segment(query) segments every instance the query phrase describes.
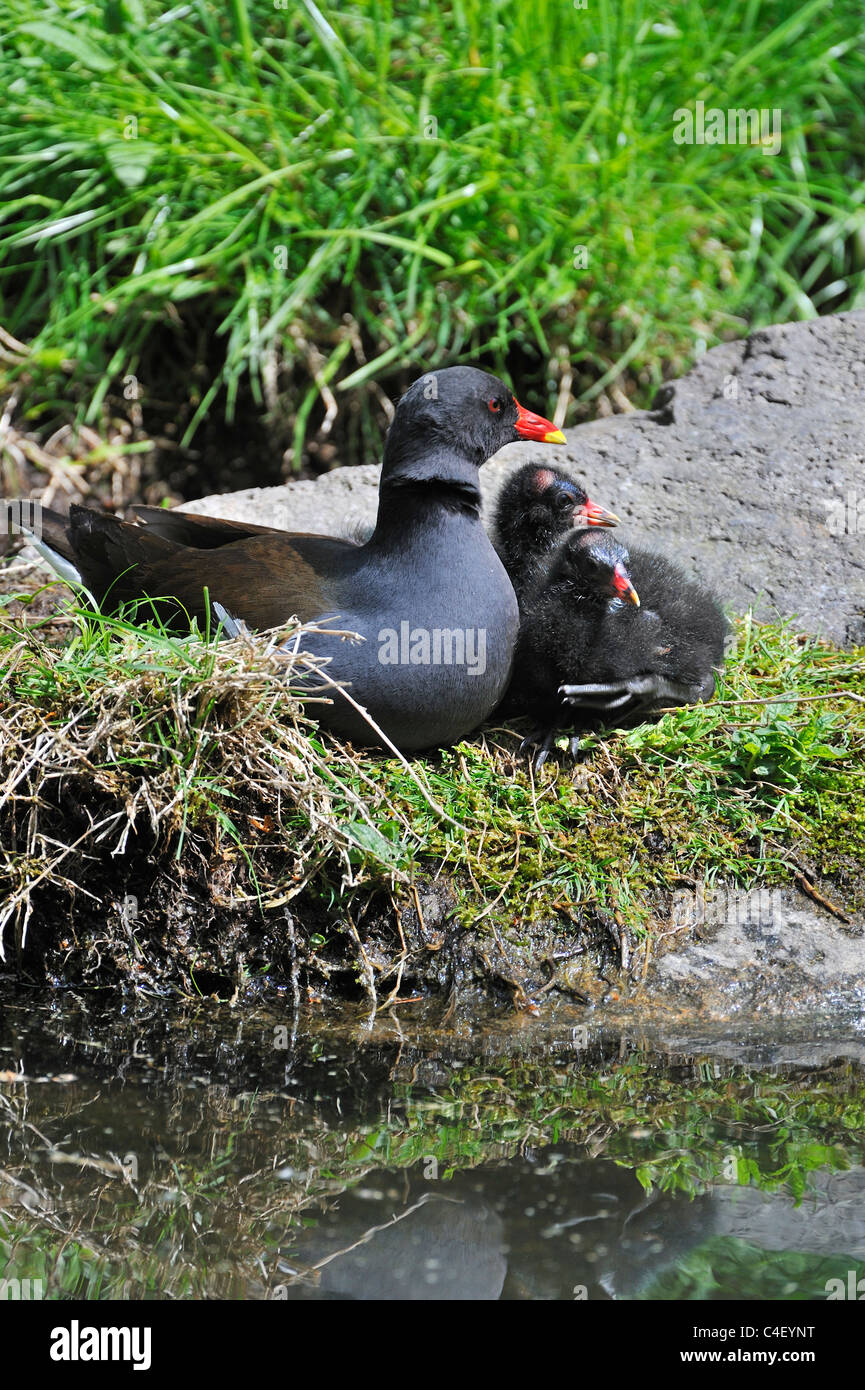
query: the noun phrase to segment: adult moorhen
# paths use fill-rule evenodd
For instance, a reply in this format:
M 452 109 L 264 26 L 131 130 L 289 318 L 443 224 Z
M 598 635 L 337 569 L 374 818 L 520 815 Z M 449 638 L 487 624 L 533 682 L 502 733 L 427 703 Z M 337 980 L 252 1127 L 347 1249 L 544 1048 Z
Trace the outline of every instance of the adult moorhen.
M 501 381 L 475 368 L 457 367 L 429 373 L 414 383 L 400 400 L 385 444 L 376 528 L 366 544 L 151 508 L 138 509 L 143 525 L 73 506 L 68 520 L 43 512 L 43 541 L 76 569 L 82 581 L 102 604 L 150 598 L 171 623 L 208 620 L 205 591 L 230 614 L 258 630 L 279 626 L 293 617 L 359 635 L 360 641 L 322 632 L 303 636 L 302 651 L 330 659 L 327 675 L 344 684 L 391 741 L 406 751 L 452 743 L 475 728 L 497 704 L 509 677 L 519 621 L 513 587 L 481 524 L 478 468 L 504 445 L 519 438 L 564 443 L 564 435 L 547 420 L 524 409 Z M 368 723 L 342 695 L 330 689 L 334 703 L 317 707 L 323 725 L 362 744 L 381 742 Z
M 541 728 L 525 742 L 538 747 L 534 766 L 542 767 L 558 730 L 574 720 L 574 711 L 601 713 L 622 720 L 659 704 L 689 704 L 712 698 L 716 670 L 722 665 L 728 624 L 715 597 L 704 586 L 689 580 L 678 566 L 655 552 L 634 548 L 629 550 L 609 536 L 575 530 L 556 549 L 543 582 L 533 591 L 524 607 L 511 688 L 515 702 L 539 720 Z
M 555 545 L 571 528 L 589 526 L 611 527 L 618 524 L 618 517 L 591 500 L 583 488 L 561 469 L 529 463 L 520 468 L 508 478 L 497 496 L 493 521 L 493 541 L 509 575 L 521 607 L 527 594 L 542 576 L 545 562 Z

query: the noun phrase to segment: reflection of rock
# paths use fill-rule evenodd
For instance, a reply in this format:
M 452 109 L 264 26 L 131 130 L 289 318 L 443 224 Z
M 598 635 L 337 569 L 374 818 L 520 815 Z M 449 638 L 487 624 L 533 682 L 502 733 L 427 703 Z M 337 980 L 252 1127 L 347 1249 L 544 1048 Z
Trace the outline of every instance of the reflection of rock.
M 796 1029 L 782 1026 L 781 1022 L 773 1024 L 772 1032 L 779 1036 L 772 1040 L 765 1039 L 751 1021 L 746 1019 L 731 1027 L 726 1021 L 716 1022 L 704 1032 L 690 1031 L 684 1036 L 675 1036 L 660 1029 L 650 1033 L 641 1028 L 640 1043 L 646 1045 L 649 1041 L 661 1051 L 670 1056 L 689 1057 L 696 1056 L 722 1059 L 748 1068 L 784 1067 L 817 1069 L 843 1058 L 865 1066 L 865 1041 L 841 1034 L 835 1038 L 830 1028 L 823 1029 L 823 1036 L 815 1037 L 812 1029 L 805 1027 L 803 1036 L 796 1036 Z
M 591 494 L 621 515 L 630 540 L 658 542 L 689 568 L 698 567 L 735 610 L 756 603 L 758 615 L 797 614 L 802 627 L 845 643 L 865 641 L 865 572 L 858 518 L 865 508 L 848 505 L 865 490 L 865 311 L 832 317 L 766 328 L 746 339 L 710 350 L 686 376 L 662 389 L 654 412 L 635 412 L 592 422 L 568 431 L 568 447 L 557 452 L 555 459 L 589 482 Z M 355 535 L 375 519 L 378 467 L 339 468 L 318 479 L 212 497 L 188 505 L 187 509 L 303 530 Z M 539 445 L 511 445 L 481 471 L 486 510 L 507 472 L 539 454 Z
M 690 1200 L 686 1195 L 659 1193 L 628 1215 L 611 1242 L 596 1277 L 610 1298 L 630 1298 L 649 1287 L 664 1273 L 675 1268 L 689 1253 L 715 1234 L 714 1210 L 709 1196 L 702 1195 Z
M 506 1271 L 502 1221 L 487 1205 L 470 1199 L 448 1198 L 429 1193 L 406 1205 L 388 1204 L 384 1211 L 349 1193 L 341 1199 L 338 1236 L 333 1250 L 312 1260 L 319 1274 L 319 1289 L 325 1294 L 357 1300 L 496 1300 L 500 1296 Z M 319 1237 L 330 1236 L 330 1221 L 300 1246 L 307 1261 Z
M 865 1260 L 865 1169 L 814 1173 L 800 1204 L 784 1192 L 768 1193 L 753 1187 L 716 1185 L 693 1198 L 681 1193 L 644 1193 L 633 1170 L 606 1161 L 551 1149 L 455 1175 L 446 1185 L 452 1196 L 421 1190 L 424 1185 L 405 1174 L 369 1174 L 363 1190 L 345 1193 L 316 1227 L 299 1234 L 283 1269 L 300 1262 L 315 1273 L 289 1288 L 289 1297 L 334 1297 L 366 1300 L 595 1299 L 628 1299 L 642 1294 L 710 1239 L 736 1238 L 766 1252 L 787 1252 Z
M 859 1262 L 865 1261 L 865 1169 L 856 1168 L 841 1172 L 818 1171 L 809 1177 L 809 1189 L 798 1204 L 785 1193 L 765 1194 L 752 1187 L 718 1187 L 712 1191 L 715 1230 L 719 1234 L 737 1237 L 772 1251 L 792 1250 L 822 1255 L 844 1254 Z
M 809 1189 L 799 1203 L 785 1192 L 767 1193 L 753 1187 L 717 1186 L 691 1203 L 679 1197 L 659 1197 L 628 1220 L 615 1247 L 615 1258 L 608 1261 L 601 1281 L 611 1296 L 628 1298 L 646 1288 L 684 1256 L 711 1236 L 739 1239 L 767 1252 L 794 1252 L 822 1257 L 845 1256 L 856 1262 L 865 1261 L 865 1169 L 859 1168 L 839 1173 L 820 1171 L 809 1176 Z

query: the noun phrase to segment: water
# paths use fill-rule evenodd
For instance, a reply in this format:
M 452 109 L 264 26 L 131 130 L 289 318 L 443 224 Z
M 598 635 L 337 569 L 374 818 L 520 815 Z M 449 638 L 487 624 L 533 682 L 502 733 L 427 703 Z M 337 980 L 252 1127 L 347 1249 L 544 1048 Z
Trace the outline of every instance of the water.
M 207 1000 L 197 1009 L 159 1005 L 130 1011 L 71 994 L 49 1002 L 19 994 L 5 997 L 0 1028 L 0 1267 L 8 1296 L 106 1298 L 639 1300 L 825 1299 L 865 1277 L 865 1092 L 856 1042 L 692 1040 L 689 1045 L 604 1035 L 591 1022 L 575 1027 L 500 1014 L 440 1027 L 440 1007 L 416 1005 L 369 1025 L 357 1009 L 305 1018 L 235 1011 Z

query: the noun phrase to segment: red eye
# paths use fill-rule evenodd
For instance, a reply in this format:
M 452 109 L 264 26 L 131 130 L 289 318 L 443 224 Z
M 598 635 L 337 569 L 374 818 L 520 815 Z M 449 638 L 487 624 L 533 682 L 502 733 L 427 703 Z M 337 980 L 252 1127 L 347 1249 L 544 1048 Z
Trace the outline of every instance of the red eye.
M 491 399 L 489 402 L 489 410 L 494 413 L 500 412 L 502 405 L 501 400 Z

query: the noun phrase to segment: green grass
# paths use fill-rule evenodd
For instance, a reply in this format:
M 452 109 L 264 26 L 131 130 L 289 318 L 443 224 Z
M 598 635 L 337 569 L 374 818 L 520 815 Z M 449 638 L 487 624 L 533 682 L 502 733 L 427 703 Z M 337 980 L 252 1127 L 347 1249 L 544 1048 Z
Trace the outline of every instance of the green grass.
M 502 729 L 438 755 L 428 773 L 428 786 L 447 817 L 436 816 L 393 762 L 370 762 L 365 770 L 410 820 L 427 857 L 470 873 L 473 891 L 467 893 L 463 911 L 469 920 L 477 914 L 477 890 L 487 902 L 501 897 L 500 916 L 512 916 L 517 902 L 521 922 L 548 911 L 555 896 L 619 912 L 637 928 L 650 917 L 655 895 L 684 876 L 750 885 L 788 881 L 791 854 L 797 845 L 819 873 L 846 879 L 849 866 L 865 866 L 865 816 L 862 809 L 865 772 L 865 652 L 840 652 L 783 627 L 753 624 L 748 616 L 739 622 L 737 648 L 728 660 L 716 703 L 678 710 L 632 730 L 585 736 L 576 768 L 566 754 L 536 780 L 516 755 L 517 738 Z
M 344 458 L 377 450 L 380 419 L 369 385 L 375 377 L 394 388 L 419 369 L 473 359 L 516 376 L 551 405 L 573 371 L 572 398 L 587 402 L 625 372 L 644 400 L 660 376 L 718 338 L 767 321 L 809 316 L 864 303 L 865 18 L 857 0 L 752 0 L 744 6 L 593 0 L 584 11 L 550 0 L 524 8 L 466 0 L 453 7 L 365 0 L 347 5 L 287 0 L 285 6 L 194 2 L 169 9 L 153 0 L 111 0 L 110 4 L 9 0 L 0 19 L 0 323 L 28 346 L 4 351 L 0 366 L 16 387 L 26 418 L 48 427 L 73 415 L 96 423 L 107 405 L 123 409 L 123 379 L 136 376 L 146 424 L 173 413 L 187 442 L 214 409 L 231 414 L 243 398 L 277 418 L 298 462 L 334 389 Z M 710 108 L 781 108 L 783 145 L 776 157 L 749 145 L 675 145 L 673 112 L 701 100 Z M 588 266 L 574 267 L 580 246 L 588 248 Z

